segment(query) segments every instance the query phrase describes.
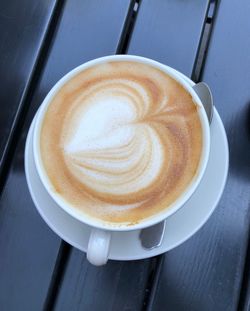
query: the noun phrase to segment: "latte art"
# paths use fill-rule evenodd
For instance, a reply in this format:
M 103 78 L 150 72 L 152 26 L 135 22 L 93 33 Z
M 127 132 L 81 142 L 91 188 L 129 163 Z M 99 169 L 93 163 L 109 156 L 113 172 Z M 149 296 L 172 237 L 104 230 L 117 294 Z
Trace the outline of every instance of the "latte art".
M 121 222 L 134 223 L 150 216 L 170 206 L 186 189 L 195 175 L 199 165 L 202 147 L 202 129 L 196 105 L 191 96 L 180 84 L 163 72 L 148 65 L 133 62 L 122 61 L 101 64 L 82 72 L 65 84 L 55 96 L 45 115 L 41 132 L 41 153 L 44 167 L 53 188 L 65 201 L 75 208 L 100 219 L 112 222 Z
M 165 159 L 164 148 L 161 139 L 156 127 L 148 119 L 150 112 L 150 105 L 136 97 L 131 98 L 131 93 L 137 89 L 135 84 L 131 90 L 130 81 L 125 79 L 115 83 L 112 81 L 102 84 L 99 93 L 94 86 L 93 91 L 89 98 L 82 99 L 81 104 L 84 106 L 77 106 L 71 114 L 66 127 L 63 137 L 67 137 L 66 141 L 62 141 L 65 154 L 65 161 L 69 170 L 83 185 L 87 187 L 89 192 L 98 198 L 109 201 L 110 194 L 112 197 L 112 202 L 116 201 L 119 203 L 131 201 L 137 202 L 136 194 L 141 192 L 142 201 L 150 194 L 152 185 L 157 180 L 163 169 L 164 157 Z M 69 127 L 74 130 L 71 135 L 67 135 Z

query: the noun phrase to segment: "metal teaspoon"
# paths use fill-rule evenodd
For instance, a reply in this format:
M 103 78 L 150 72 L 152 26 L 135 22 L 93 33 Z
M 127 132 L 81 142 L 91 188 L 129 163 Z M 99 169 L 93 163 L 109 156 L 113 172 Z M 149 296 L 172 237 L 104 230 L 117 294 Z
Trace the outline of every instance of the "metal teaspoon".
M 141 230 L 139 237 L 141 242 L 142 247 L 149 250 L 160 246 L 162 242 L 165 230 L 166 223 L 166 219 L 150 227 Z M 202 82 L 201 82 L 194 85 L 193 88 L 196 93 L 199 97 L 203 105 L 207 115 L 210 124 L 211 124 L 213 116 L 214 105 L 211 91 L 209 87 L 206 83 Z

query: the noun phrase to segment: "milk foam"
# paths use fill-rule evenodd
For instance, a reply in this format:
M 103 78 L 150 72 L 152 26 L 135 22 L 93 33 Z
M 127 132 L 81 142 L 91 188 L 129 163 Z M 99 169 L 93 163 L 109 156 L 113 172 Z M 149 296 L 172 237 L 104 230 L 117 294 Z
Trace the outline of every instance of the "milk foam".
M 121 61 L 100 64 L 82 72 L 66 83 L 54 98 L 49 107 L 44 118 L 41 134 L 41 154 L 45 170 L 55 192 L 67 202 L 70 206 L 99 219 L 115 222 L 137 222 L 167 208 L 180 196 L 190 183 L 198 168 L 202 149 L 202 130 L 197 108 L 192 98 L 181 85 L 162 71 L 145 64 Z
M 67 131 L 67 127 L 71 128 L 71 136 L 67 138 L 66 143 L 63 145 L 67 164 L 70 171 L 79 181 L 93 190 L 102 193 L 117 195 L 131 195 L 149 186 L 157 177 L 162 169 L 164 154 L 161 141 L 156 131 L 148 124 L 142 120 L 138 119 L 137 110 L 133 102 L 124 96 L 118 96 L 114 93 L 111 95 L 101 91 L 102 94 L 91 99 L 91 103 L 82 103 L 85 108 L 84 110 L 80 104 L 75 110 L 73 115 L 71 112 L 71 119 L 67 119 L 65 131 Z M 142 112 L 140 108 L 141 115 L 146 115 L 146 111 Z

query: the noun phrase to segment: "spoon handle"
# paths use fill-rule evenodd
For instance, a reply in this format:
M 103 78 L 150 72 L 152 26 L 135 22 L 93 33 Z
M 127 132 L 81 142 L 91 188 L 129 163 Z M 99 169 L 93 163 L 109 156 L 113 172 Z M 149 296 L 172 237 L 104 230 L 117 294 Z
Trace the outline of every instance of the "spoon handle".
M 165 225 L 166 221 L 161 221 L 161 222 L 157 224 L 142 230 L 141 231 L 139 237 L 141 241 L 141 244 L 144 248 L 149 249 L 149 250 L 160 246 L 162 242 L 164 234 L 165 229 Z

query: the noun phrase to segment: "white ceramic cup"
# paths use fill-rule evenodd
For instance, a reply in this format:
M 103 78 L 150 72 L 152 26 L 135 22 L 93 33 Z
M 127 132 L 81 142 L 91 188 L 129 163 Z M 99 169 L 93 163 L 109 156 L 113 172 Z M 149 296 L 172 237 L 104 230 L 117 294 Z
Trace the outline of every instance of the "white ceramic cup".
M 183 206 L 195 191 L 199 184 L 205 171 L 208 161 L 210 146 L 210 129 L 206 113 L 199 98 L 192 88 L 183 78 L 179 76 L 169 67 L 153 60 L 137 56 L 129 55 L 114 55 L 100 58 L 90 61 L 74 69 L 57 82 L 45 98 L 37 113 L 35 122 L 33 140 L 33 150 L 36 168 L 43 185 L 51 197 L 58 205 L 61 208 L 73 217 L 86 224 L 92 227 L 88 244 L 87 257 L 90 262 L 95 265 L 102 265 L 106 263 L 108 259 L 111 239 L 112 237 L 112 231 L 128 231 L 141 229 L 149 227 L 166 219 Z M 43 167 L 40 151 L 40 134 L 44 116 L 52 99 L 62 86 L 79 73 L 97 64 L 108 62 L 109 61 L 131 61 L 148 64 L 165 72 L 177 81 L 190 93 L 194 100 L 200 107 L 198 111 L 201 122 L 203 134 L 203 148 L 199 167 L 197 173 L 189 186 L 175 202 L 171 206 L 160 212 L 133 225 L 117 224 L 108 223 L 96 218 L 91 217 L 83 212 L 79 212 L 68 203 L 63 200 L 53 189 Z

